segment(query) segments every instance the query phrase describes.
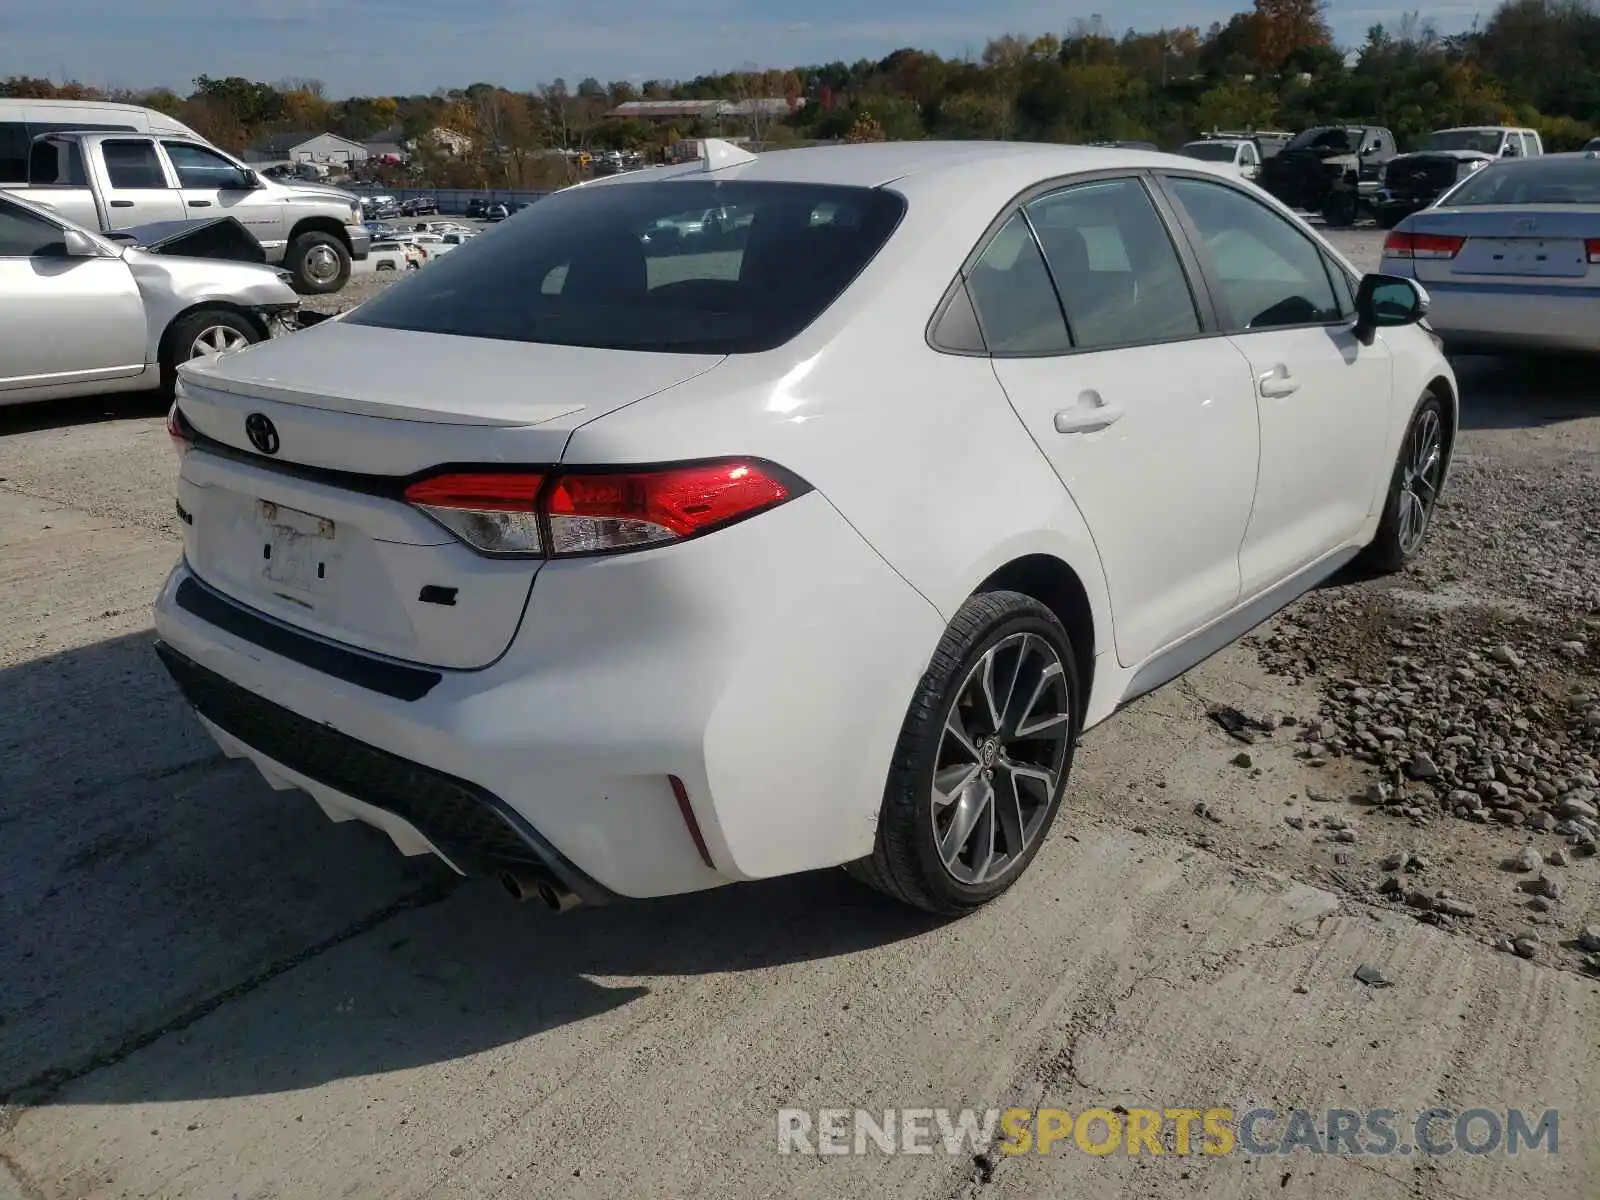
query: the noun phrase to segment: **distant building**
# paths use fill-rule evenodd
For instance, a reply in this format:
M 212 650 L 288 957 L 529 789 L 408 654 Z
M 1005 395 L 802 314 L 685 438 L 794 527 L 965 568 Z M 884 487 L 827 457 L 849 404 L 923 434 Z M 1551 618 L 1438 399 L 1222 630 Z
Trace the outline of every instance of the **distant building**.
M 609 115 L 619 118 L 640 120 L 665 125 L 715 119 L 719 108 L 725 102 L 717 100 L 641 100 L 625 102 L 615 107 Z
M 408 158 L 404 129 L 400 126 L 394 126 L 378 131 L 362 142 L 369 160 L 387 161 L 392 160 L 404 161 Z
M 364 162 L 369 154 L 362 144 L 329 132 L 314 134 L 297 132 L 270 136 L 247 148 L 243 157 L 246 162 L 254 166 L 293 165 L 304 163 L 334 167 L 346 167 Z

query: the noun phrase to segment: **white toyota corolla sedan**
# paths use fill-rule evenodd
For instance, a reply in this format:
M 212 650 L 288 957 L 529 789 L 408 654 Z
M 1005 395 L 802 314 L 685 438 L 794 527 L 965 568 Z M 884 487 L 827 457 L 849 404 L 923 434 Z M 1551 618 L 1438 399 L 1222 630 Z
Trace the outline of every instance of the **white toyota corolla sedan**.
M 709 143 L 703 163 L 612 178 L 550 197 L 344 316 L 279 341 L 185 367 L 172 417 L 184 551 L 156 603 L 159 653 L 224 751 L 251 759 L 275 787 L 304 789 L 335 819 L 372 822 L 397 843 L 556 906 L 668 894 L 841 864 L 901 901 L 947 914 L 979 906 L 1016 882 L 1053 826 L 1081 732 L 1210 655 L 1353 558 L 1392 571 L 1419 552 L 1457 430 L 1457 384 L 1423 321 L 1427 294 L 1414 281 L 1359 275 L 1305 224 L 1223 167 L 1147 152 L 1042 145 L 914 142 L 747 154 Z M 730 214 L 715 238 L 660 239 L 650 231 L 711 209 Z

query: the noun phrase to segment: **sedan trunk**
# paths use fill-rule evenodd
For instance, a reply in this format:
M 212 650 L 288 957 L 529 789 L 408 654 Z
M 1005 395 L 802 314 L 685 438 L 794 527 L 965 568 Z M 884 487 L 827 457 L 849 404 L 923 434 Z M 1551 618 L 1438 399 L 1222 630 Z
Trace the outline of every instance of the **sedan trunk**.
M 334 322 L 241 353 L 183 367 L 178 406 L 195 437 L 183 461 L 178 494 L 187 562 L 204 583 L 238 604 L 327 639 L 410 662 L 453 668 L 485 667 L 506 650 L 517 628 L 541 560 L 478 555 L 402 497 L 406 482 L 442 465 L 485 464 L 538 468 L 560 462 L 570 434 L 583 424 L 711 369 L 721 356 L 635 353 L 401 332 Z

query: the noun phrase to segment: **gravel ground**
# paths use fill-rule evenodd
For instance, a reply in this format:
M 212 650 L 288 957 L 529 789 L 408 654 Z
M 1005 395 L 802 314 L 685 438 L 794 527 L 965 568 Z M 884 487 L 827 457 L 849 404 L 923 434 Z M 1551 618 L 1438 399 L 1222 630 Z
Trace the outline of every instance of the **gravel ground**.
M 1348 574 L 1317 590 L 1246 640 L 1262 669 L 1287 691 L 1263 690 L 1276 712 L 1205 703 L 1222 736 L 1255 745 L 1237 761 L 1251 768 L 1274 752 L 1294 754 L 1285 831 L 1263 839 L 1263 821 L 1247 819 L 1236 829 L 1204 800 L 1184 824 L 1214 848 L 1260 860 L 1360 900 L 1409 911 L 1422 921 L 1468 934 L 1506 951 L 1600 974 L 1600 930 L 1595 921 L 1600 795 L 1600 478 L 1600 392 L 1585 364 L 1463 358 L 1455 363 L 1466 400 L 1452 473 L 1420 560 L 1396 578 L 1360 579 Z M 1376 269 L 1379 242 L 1371 231 L 1334 231 L 1332 240 L 1359 268 Z

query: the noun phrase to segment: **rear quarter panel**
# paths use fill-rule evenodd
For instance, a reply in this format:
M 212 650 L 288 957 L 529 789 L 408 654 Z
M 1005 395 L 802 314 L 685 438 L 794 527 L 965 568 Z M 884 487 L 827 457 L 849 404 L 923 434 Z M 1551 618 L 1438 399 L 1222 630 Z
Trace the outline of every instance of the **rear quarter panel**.
M 767 354 L 731 357 L 712 372 L 577 429 L 564 456 L 571 463 L 639 462 L 728 455 L 759 455 L 799 473 L 828 499 L 877 552 L 948 621 L 989 575 L 1017 557 L 1037 553 L 1057 556 L 1078 574 L 1089 597 L 1099 645 L 1110 645 L 1110 611 L 1094 542 L 1066 492 L 1008 403 L 987 358 L 939 354 L 926 343 L 926 326 L 964 257 L 1007 198 L 987 194 L 963 198 L 957 193 L 940 204 L 914 197 L 900 229 L 847 292 L 793 343 Z M 895 693 L 909 699 L 914 678 L 896 682 Z

